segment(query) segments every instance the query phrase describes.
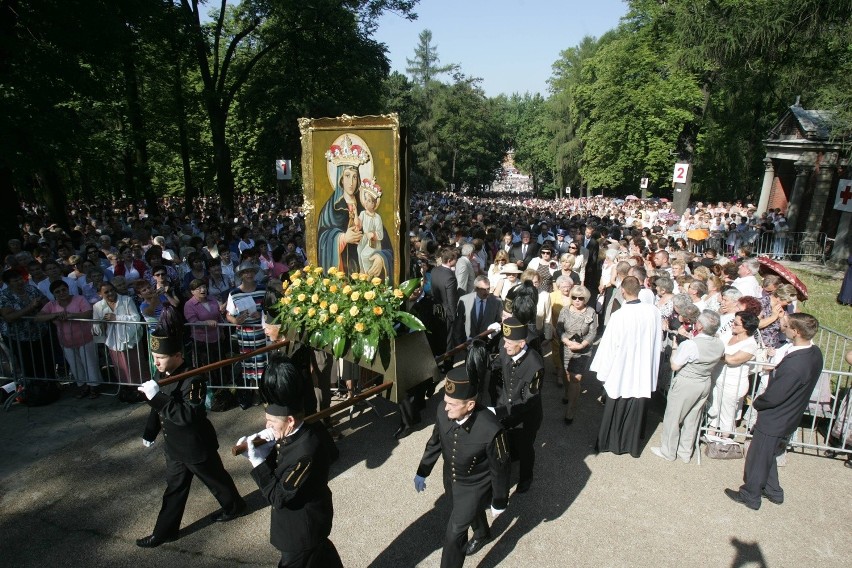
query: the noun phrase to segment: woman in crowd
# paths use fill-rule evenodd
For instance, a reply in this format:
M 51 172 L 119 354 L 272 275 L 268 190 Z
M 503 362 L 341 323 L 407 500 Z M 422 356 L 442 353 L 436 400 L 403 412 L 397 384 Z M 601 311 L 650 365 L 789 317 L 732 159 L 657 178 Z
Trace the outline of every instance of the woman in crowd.
M 36 315 L 48 301 L 34 286 L 27 285 L 19 273 L 13 269 L 3 271 L 2 279 L 6 287 L 0 293 L 0 331 L 5 338 L 11 341 L 12 350 L 22 364 L 25 377 L 53 377 L 55 373 L 52 352 L 49 346 L 48 326 L 42 322 L 33 321 L 30 317 Z M 54 282 L 66 283 L 61 278 Z
M 654 285 L 657 295 L 656 307 L 660 310 L 661 315 L 664 320 L 671 316 L 673 312 L 673 299 L 674 281 L 667 277 L 659 277 L 654 281 Z
M 724 364 L 716 380 L 711 397 L 711 403 L 708 413 L 710 420 L 710 428 L 717 429 L 725 436 L 730 436 L 735 429 L 742 407 L 742 401 L 749 389 L 749 367 L 746 363 L 754 358 L 758 348 L 755 337 L 759 322 L 757 316 L 744 311 L 737 311 L 733 321 L 733 334 L 725 346 Z
M 183 277 L 182 286 L 181 290 L 190 291 L 189 285 L 194 280 L 206 280 L 208 276 L 206 270 L 206 266 L 203 254 L 198 252 L 193 252 L 186 256 L 186 262 L 189 269 Z
M 93 306 L 93 319 L 102 322 L 94 325 L 93 329 L 94 335 L 106 335 L 106 345 L 111 360 L 117 371 L 119 382 L 124 383 L 119 392 L 119 399 L 125 402 L 139 402 L 137 386 L 151 378 L 145 341 L 140 341 L 144 335 L 141 315 L 130 297 L 118 294 L 112 283 L 103 282 L 99 290 L 102 300 Z
M 779 284 L 774 286 L 773 292 L 760 298 L 761 308 L 759 327 L 761 340 L 767 348 L 778 348 L 787 341 L 781 330 L 780 321 L 788 312 L 788 307 L 792 305 L 796 297 L 795 288 L 789 284 Z
M 519 278 L 522 272 L 515 263 L 506 263 L 499 273 L 503 277 L 495 288 L 493 294 L 502 300 L 505 301 L 510 290 L 520 284 Z
M 501 249 L 495 254 L 494 263 L 489 267 L 487 275 L 489 280 L 491 291 L 493 294 L 498 286 L 506 276 L 500 273 L 503 267 L 509 263 L 509 258 L 508 254 L 505 250 Z
M 555 282 L 560 276 L 564 275 L 570 278 L 574 285 L 580 285 L 580 275 L 573 269 L 576 261 L 576 256 L 571 253 L 565 253 L 560 256 L 559 261 L 560 268 L 552 275 Z
M 569 243 L 568 249 L 568 253 L 575 255 L 575 261 L 572 269 L 580 276 L 580 284 L 585 284 L 585 275 L 588 258 L 588 251 L 576 241 Z
M 575 414 L 577 401 L 579 398 L 583 373 L 587 370 L 591 359 L 591 346 L 597 333 L 597 315 L 593 309 L 587 305 L 591 295 L 588 289 L 583 286 L 576 285 L 570 288 L 567 306 L 560 311 L 556 326 L 556 336 L 562 344 L 562 362 L 564 373 L 563 377 L 565 392 L 562 400 L 567 406 L 564 418 L 566 424 L 572 424 Z M 563 280 L 559 290 L 567 289 L 567 283 Z
M 244 261 L 239 267 L 237 273 L 241 283 L 229 293 L 226 305 L 226 319 L 232 324 L 236 325 L 236 334 L 240 353 L 247 353 L 264 346 L 267 340 L 261 325 L 263 309 L 263 301 L 266 294 L 264 287 L 258 285 L 255 278 L 258 272 L 258 266 Z M 245 386 L 252 386 L 260 379 L 266 366 L 267 356 L 262 354 L 242 361 L 242 377 Z M 245 410 L 254 403 L 254 397 L 251 391 L 241 390 L 238 394 L 240 405 Z
M 712 275 L 706 280 L 707 292 L 703 299 L 705 308 L 718 313 L 721 307 L 721 290 L 723 286 L 723 281 L 718 276 Z
M 208 284 L 203 279 L 193 279 L 188 286 L 192 296 L 184 306 L 184 315 L 187 322 L 190 326 L 194 358 L 193 363 L 197 368 L 220 360 L 222 355 L 221 342 L 221 336 L 219 324 L 223 322 L 222 309 L 216 299 L 210 296 Z M 212 376 L 219 377 L 221 373 L 215 372 Z
M 79 388 L 75 398 L 96 399 L 99 395 L 95 389 L 101 381 L 97 351 L 92 332 L 92 323 L 72 320 L 88 320 L 92 318 L 93 310 L 92 305 L 81 295 L 70 295 L 67 284 L 60 280 L 52 283 L 50 287 L 55 299 L 44 306 L 40 314 L 35 317 L 36 321 L 51 321 L 56 325 L 58 341 L 62 349 L 64 357 Z
M 235 284 L 232 278 L 225 276 L 223 272 L 221 261 L 217 258 L 207 260 L 208 280 L 208 296 L 218 301 L 223 307 L 228 295 L 228 294 Z
M 145 263 L 138 259 L 134 258 L 133 251 L 130 246 L 124 245 L 119 248 L 118 257 L 113 269 L 113 276 L 122 276 L 130 287 L 134 286 L 136 281 L 142 278 L 148 269 Z

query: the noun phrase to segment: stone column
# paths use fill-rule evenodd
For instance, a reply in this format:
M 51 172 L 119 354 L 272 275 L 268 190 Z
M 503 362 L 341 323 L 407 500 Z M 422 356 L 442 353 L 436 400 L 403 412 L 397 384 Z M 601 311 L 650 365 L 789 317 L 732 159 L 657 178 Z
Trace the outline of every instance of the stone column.
M 850 231 L 850 224 L 852 224 L 852 212 L 842 212 L 836 235 L 834 244 L 828 264 L 833 267 L 839 269 L 844 269 L 847 265 L 847 260 L 850 254 L 850 245 L 852 245 L 852 231 Z
M 774 166 L 771 158 L 766 157 L 763 161 L 765 166 L 765 172 L 760 195 L 757 207 L 757 214 L 761 215 L 767 211 L 772 186 L 775 178 L 774 171 Z
M 817 175 L 813 193 L 811 197 L 811 204 L 805 228 L 806 235 L 806 239 L 817 241 L 821 228 L 823 219 L 828 202 L 832 192 L 832 181 L 835 173 L 836 153 L 825 153 L 821 162 L 819 172 Z
M 801 208 L 801 204 L 813 166 L 811 163 L 800 160 L 794 163 L 797 174 L 793 190 L 789 200 L 786 217 L 788 221 L 789 231 L 794 232 L 799 231 L 798 222 L 799 212 Z

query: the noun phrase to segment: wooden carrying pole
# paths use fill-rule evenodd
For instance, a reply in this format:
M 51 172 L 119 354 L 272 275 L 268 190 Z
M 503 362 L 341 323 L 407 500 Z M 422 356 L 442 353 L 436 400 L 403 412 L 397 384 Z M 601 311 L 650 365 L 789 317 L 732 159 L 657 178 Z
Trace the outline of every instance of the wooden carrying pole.
M 264 353 L 275 350 L 288 345 L 289 341 L 285 340 L 280 340 L 255 350 L 200 367 L 192 369 L 182 373 L 157 380 L 158 385 L 163 386 L 191 377 L 202 374 L 232 365 L 238 362 L 255 356 Z
M 320 411 L 305 418 L 305 422 L 310 423 L 318 421 L 328 417 L 357 403 L 370 397 L 390 389 L 394 383 L 382 383 L 340 403 Z M 233 456 L 237 456 L 248 450 L 247 443 L 243 442 L 242 444 L 234 445 L 231 450 Z M 268 442 L 260 437 L 256 437 L 250 440 L 254 446 L 264 445 Z

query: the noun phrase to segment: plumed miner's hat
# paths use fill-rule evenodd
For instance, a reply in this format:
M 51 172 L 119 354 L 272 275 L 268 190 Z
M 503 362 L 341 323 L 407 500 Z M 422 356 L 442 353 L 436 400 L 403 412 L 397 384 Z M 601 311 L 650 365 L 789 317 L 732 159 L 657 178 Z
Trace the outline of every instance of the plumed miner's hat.
M 271 356 L 262 377 L 259 387 L 262 398 L 266 404 L 266 412 L 273 416 L 282 417 L 299 415 L 304 409 L 304 382 L 301 371 L 295 366 L 290 358 L 285 355 L 278 353 Z
M 182 331 L 183 327 L 175 310 L 171 305 L 165 305 L 161 314 L 156 329 L 150 334 L 150 346 L 152 354 L 167 355 L 174 355 L 183 351 L 183 340 Z
M 465 365 L 454 368 L 448 373 L 445 384 L 445 393 L 451 398 L 459 400 L 470 400 L 478 398 L 479 387 L 488 372 L 488 351 L 485 343 L 481 340 L 473 340 L 466 359 Z

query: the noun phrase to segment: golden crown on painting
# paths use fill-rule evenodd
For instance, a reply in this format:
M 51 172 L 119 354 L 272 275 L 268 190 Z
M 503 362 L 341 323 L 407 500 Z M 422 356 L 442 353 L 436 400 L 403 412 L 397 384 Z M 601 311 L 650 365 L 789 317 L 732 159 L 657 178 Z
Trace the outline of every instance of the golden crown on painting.
M 331 162 L 334 166 L 344 165 L 359 166 L 371 160 L 368 152 L 358 144 L 354 144 L 349 136 L 345 135 L 340 145 L 334 144 L 325 153 L 326 160 Z

